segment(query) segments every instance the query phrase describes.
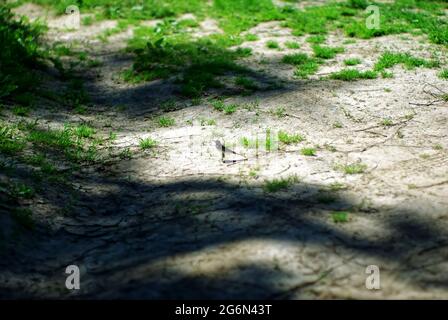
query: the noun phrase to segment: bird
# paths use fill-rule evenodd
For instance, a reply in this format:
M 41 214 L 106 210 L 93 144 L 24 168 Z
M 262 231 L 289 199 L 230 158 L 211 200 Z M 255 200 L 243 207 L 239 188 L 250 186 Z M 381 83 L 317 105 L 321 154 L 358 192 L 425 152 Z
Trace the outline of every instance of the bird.
M 231 149 L 224 146 L 219 140 L 215 140 L 215 145 L 218 150 L 221 151 L 222 161 L 224 163 L 234 163 L 247 160 L 247 158 Z M 226 153 L 227 154 L 233 154 L 241 156 L 244 159 L 234 160 L 225 160 Z

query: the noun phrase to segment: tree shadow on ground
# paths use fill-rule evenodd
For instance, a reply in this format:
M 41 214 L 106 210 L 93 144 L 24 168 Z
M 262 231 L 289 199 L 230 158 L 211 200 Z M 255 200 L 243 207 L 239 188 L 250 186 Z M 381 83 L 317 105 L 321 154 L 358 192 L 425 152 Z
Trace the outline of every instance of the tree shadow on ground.
M 267 257 L 269 244 L 273 242 L 297 247 L 310 246 L 331 255 L 329 243 L 354 256 L 399 265 L 404 272 L 396 274 L 400 281 L 411 282 L 415 287 L 448 289 L 444 278 L 430 277 L 410 278 L 410 273 L 426 263 L 425 251 L 434 251 L 446 259 L 446 253 L 442 249 L 448 244 L 446 234 L 437 221 L 410 210 L 397 207 L 385 210 L 390 216 L 381 221 L 388 232 L 373 239 L 362 235 L 363 230 L 350 230 L 331 223 L 327 216 L 330 210 L 349 210 L 357 205 L 341 194 L 336 204 L 322 204 L 314 197 L 320 186 L 298 183 L 288 192 L 271 195 L 254 186 L 247 187 L 206 178 L 167 182 L 145 183 L 104 176 L 92 176 L 76 179 L 84 185 L 109 186 L 114 190 L 104 194 L 79 190 L 50 196 L 42 201 L 50 204 L 52 218 L 63 212 L 65 204 L 70 203 L 74 209 L 70 216 L 64 218 L 57 231 L 48 232 L 47 222 L 52 224 L 50 216 L 39 221 L 34 231 L 22 232 L 18 239 L 8 238 L 1 260 L 2 273 L 30 280 L 27 284 L 5 286 L 9 290 L 0 290 L 2 297 L 20 297 L 149 298 L 279 298 L 296 297 L 301 288 L 297 273 L 276 268 L 270 259 L 259 262 L 251 260 L 250 251 L 242 251 L 242 257 L 220 258 L 219 253 L 225 246 L 237 246 L 248 241 L 265 241 Z M 70 263 L 84 267 L 85 290 L 73 297 L 49 288 L 65 284 L 63 271 Z M 217 261 L 213 268 L 207 271 L 194 256 L 205 252 L 209 253 L 208 259 Z M 6 221 L 8 215 L 1 215 L 3 228 L 12 224 Z M 358 212 L 359 217 L 378 214 Z M 48 288 L 36 284 L 48 283 Z M 327 270 L 320 270 L 316 277 Z
M 70 189 L 64 185 L 48 185 L 36 209 L 41 212 L 34 230 L 26 230 L 18 224 L 19 235 L 10 232 L 11 226 L 18 223 L 11 220 L 9 209 L 2 207 L 0 229 L 4 236 L 0 264 L 2 274 L 28 280 L 11 283 L 3 278 L 0 290 L 0 297 L 118 298 L 295 298 L 302 282 L 294 272 L 278 269 L 271 263 L 254 262 L 244 256 L 221 274 L 219 264 L 228 264 L 225 258 L 218 260 L 216 269 L 208 271 L 194 265 L 189 257 L 206 251 L 212 253 L 210 260 L 217 259 L 222 248 L 250 241 L 278 242 L 298 247 L 311 246 L 328 253 L 328 242 L 358 257 L 366 257 L 399 264 L 403 270 L 417 268 L 410 258 L 428 250 L 438 250 L 446 245 L 448 240 L 440 223 L 415 211 L 398 207 L 379 210 L 391 215 L 381 222 L 388 232 L 375 238 L 364 236 L 362 230 L 352 230 L 329 223 L 328 213 L 333 210 L 350 210 L 358 205 L 351 199 L 342 195 L 334 204 L 322 204 L 316 197 L 322 186 L 298 183 L 288 193 L 268 194 L 258 186 L 243 187 L 238 184 L 205 178 L 150 183 L 126 179 L 124 175 L 113 177 L 104 172 L 92 174 L 81 172 L 71 181 L 84 188 Z M 190 100 L 176 93 L 174 78 L 138 86 L 109 89 L 94 81 L 89 88 L 97 108 L 124 103 L 133 105 L 120 113 L 126 117 L 158 112 L 160 101 L 175 98 L 183 102 Z M 66 265 L 77 264 L 84 268 L 85 289 L 77 295 L 67 295 L 64 289 Z M 396 274 L 401 282 L 412 281 L 415 286 L 435 287 L 447 290 L 447 281 L 430 278 L 409 279 L 409 273 Z M 281 79 L 251 70 L 247 75 L 264 83 L 275 83 Z M 11 177 L 31 176 L 31 171 L 19 167 L 16 171 L 3 173 Z M 241 94 L 241 90 L 225 90 L 214 88 L 217 93 L 236 96 Z M 282 92 L 277 89 L 265 89 L 263 97 Z M 302 84 L 298 82 L 281 90 L 296 90 Z M 234 78 L 235 74 L 226 74 L 226 70 L 220 70 L 219 75 Z M 179 258 L 177 268 L 168 263 Z M 376 213 L 357 212 L 365 217 Z M 104 187 L 107 191 L 99 192 L 97 187 Z

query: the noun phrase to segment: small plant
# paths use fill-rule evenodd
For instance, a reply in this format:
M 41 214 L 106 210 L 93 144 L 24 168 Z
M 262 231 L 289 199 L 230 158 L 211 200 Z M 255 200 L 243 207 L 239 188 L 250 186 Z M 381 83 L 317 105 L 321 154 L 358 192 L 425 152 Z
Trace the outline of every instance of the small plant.
M 230 105 L 225 105 L 224 109 L 223 110 L 224 113 L 228 115 L 231 114 L 232 114 L 237 110 L 238 106 L 237 104 L 228 104 Z
M 279 49 L 280 47 L 277 41 L 271 40 L 270 40 L 266 42 L 266 47 L 270 49 Z
M 333 128 L 342 128 L 343 127 L 342 123 L 341 123 L 337 121 L 338 122 L 333 123 Z
M 384 70 L 382 71 L 381 72 L 381 77 L 385 79 L 389 79 L 394 77 L 392 76 L 394 76 L 392 72 L 389 72 Z
M 257 90 L 258 88 L 258 87 L 254 80 L 251 79 L 246 77 L 237 77 L 235 80 L 235 84 L 243 87 L 244 89 L 249 90 Z
M 111 131 L 109 133 L 109 141 L 113 141 L 117 139 L 117 134 L 115 132 Z
M 127 159 L 131 159 L 132 157 L 132 150 L 131 152 L 130 148 L 126 148 L 119 153 L 119 158 L 123 160 Z
M 313 36 L 309 36 L 306 41 L 313 44 L 320 44 L 325 42 L 326 41 L 326 37 L 323 35 L 311 35 Z
M 316 152 L 315 148 L 302 148 L 300 151 L 301 154 L 305 156 L 316 156 Z
M 440 144 L 435 144 L 433 147 L 434 150 L 443 150 L 443 146 Z
M 164 127 L 170 127 L 174 125 L 175 124 L 175 120 L 174 119 L 169 117 L 162 116 L 158 118 L 158 122 L 159 126 Z
M 349 214 L 348 212 L 340 211 L 338 212 L 332 212 L 331 215 L 332 219 L 334 223 L 345 223 L 349 221 Z
M 293 184 L 299 182 L 299 178 L 296 176 L 291 176 L 287 178 L 274 179 L 266 182 L 264 187 L 265 191 L 270 192 L 277 192 L 281 190 L 284 190 L 288 188 Z
M 24 184 L 20 183 L 18 184 L 13 185 L 12 192 L 12 194 L 16 197 L 24 198 L 28 199 L 33 197 L 35 193 L 34 189 Z
M 220 99 L 215 99 L 217 100 L 213 100 L 210 102 L 214 109 L 218 111 L 223 111 L 225 106 L 225 103 Z
M 195 97 L 191 99 L 191 104 L 192 106 L 196 106 L 201 105 L 202 101 L 203 100 L 199 97 Z
M 259 167 L 254 167 L 256 168 L 251 168 L 249 172 L 249 176 L 253 178 L 256 178 L 258 175 L 258 173 L 260 169 Z
M 311 59 L 304 53 L 297 53 L 293 54 L 286 55 L 282 58 L 282 62 L 287 64 L 296 65 L 301 65 L 309 61 Z
M 349 58 L 344 60 L 344 64 L 347 66 L 352 66 L 357 65 L 361 63 L 361 60 L 358 58 Z
M 75 106 L 74 111 L 75 113 L 83 115 L 82 114 L 88 113 L 87 112 L 87 108 L 86 106 L 82 104 L 79 104 Z
M 388 126 L 392 126 L 394 125 L 393 121 L 389 118 L 386 118 L 381 121 L 381 125 L 386 127 Z
M 307 77 L 316 73 L 319 67 L 318 63 L 312 60 L 310 60 L 302 65 L 298 66 L 293 75 L 299 78 L 306 79 L 309 78 Z
M 438 73 L 439 78 L 448 80 L 448 69 L 445 69 Z
M 256 41 L 260 38 L 255 34 L 246 34 L 245 39 L 247 41 Z
M 157 146 L 157 142 L 154 140 L 150 138 L 146 138 L 144 139 L 140 139 L 139 145 L 142 150 L 152 149 L 153 148 Z
M 77 137 L 84 138 L 90 138 L 95 134 L 95 130 L 87 125 L 83 124 L 74 128 L 74 133 Z
M 357 162 L 359 163 L 356 163 L 345 165 L 342 167 L 343 171 L 347 174 L 359 174 L 363 173 L 367 169 L 367 165 Z
M 286 43 L 285 41 L 285 46 L 289 49 L 298 49 L 300 48 L 300 44 L 298 42 L 292 41 L 287 41 Z
M 326 143 L 325 142 L 324 147 L 325 149 L 331 152 L 335 152 L 337 151 L 336 147 L 330 144 Z
M 312 46 L 314 53 L 315 57 L 325 59 L 331 59 L 335 57 L 338 53 L 340 53 L 344 52 L 344 48 L 340 47 L 329 47 L 317 45 Z
M 333 73 L 330 75 L 330 79 L 340 80 L 347 81 L 353 81 L 359 79 L 373 79 L 377 78 L 377 73 L 373 71 L 366 71 L 362 72 L 354 69 L 343 69 L 343 70 Z
M 349 0 L 348 2 L 348 6 L 355 9 L 366 9 L 369 3 L 367 0 Z
M 13 107 L 12 111 L 15 115 L 23 117 L 28 115 L 30 111 L 31 110 L 27 107 L 21 106 L 17 106 Z
M 247 47 L 241 47 L 237 48 L 235 52 L 236 52 L 238 56 L 243 57 L 248 57 L 252 55 L 252 49 Z
M 286 109 L 283 107 L 280 107 L 276 108 L 273 112 L 278 118 L 282 118 L 286 116 Z
M 173 99 L 169 99 L 165 101 L 160 105 L 161 110 L 165 112 L 175 111 L 177 108 L 176 101 Z
M 201 118 L 200 121 L 200 125 L 203 126 L 212 126 L 216 125 L 216 121 L 213 119 L 209 119 Z
M 282 131 L 279 131 L 278 134 L 279 141 L 285 144 L 290 144 L 297 143 L 301 142 L 305 140 L 304 137 L 298 134 L 291 134 L 291 135 L 286 132 Z
M 383 71 L 394 66 L 398 64 L 402 64 L 408 69 L 413 69 L 417 67 L 434 68 L 439 66 L 439 62 L 435 60 L 428 61 L 424 59 L 415 57 L 407 53 L 401 53 L 385 52 L 378 60 L 374 67 L 374 71 Z
M 294 73 L 295 76 L 301 78 L 306 79 L 310 75 L 316 73 L 319 67 L 319 63 L 316 59 L 308 57 L 305 53 L 297 53 L 296 54 L 286 55 L 283 57 L 282 62 L 287 64 L 291 64 L 297 66 L 297 68 Z
M 344 184 L 339 182 L 335 182 L 330 184 L 329 189 L 332 191 L 336 191 L 343 190 L 347 189 L 347 186 Z

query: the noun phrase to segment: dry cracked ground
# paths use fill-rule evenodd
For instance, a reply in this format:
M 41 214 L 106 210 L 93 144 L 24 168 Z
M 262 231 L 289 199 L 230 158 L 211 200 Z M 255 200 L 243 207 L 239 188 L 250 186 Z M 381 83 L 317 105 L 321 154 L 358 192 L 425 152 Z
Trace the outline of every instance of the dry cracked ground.
M 425 59 L 435 48 L 444 60 L 446 50 L 424 41 L 424 36 L 397 35 L 347 42 L 344 35 L 332 32 L 326 42 L 334 47 L 344 43 L 346 51 L 327 61 L 309 80 L 293 78 L 293 66 L 281 63 L 282 57 L 296 49 L 275 50 L 265 47 L 270 39 L 283 46 L 288 40 L 300 43 L 302 52 L 312 52 L 305 36 L 295 36 L 277 21 L 262 23 L 247 32 L 257 35 L 259 39 L 241 44 L 252 49 L 252 55 L 239 61 L 252 69 L 254 76 L 276 87 L 247 94 L 229 94 L 225 101 L 240 106 L 234 113 L 228 115 L 213 109 L 206 99 L 193 103 L 176 95 L 176 81 L 172 79 L 133 84 L 123 83 L 117 75 L 132 64 L 132 54 L 123 52 L 133 33 L 132 27 L 109 36 L 106 42 L 97 37 L 115 25 L 114 21 L 105 21 L 71 31 L 59 27 L 63 18 L 53 16 L 37 5 L 28 4 L 15 10 L 32 18 L 46 16 L 49 27 L 46 37 L 47 42 L 70 43 L 88 53 L 89 58 L 98 61 L 96 68 L 81 70 L 87 92 L 92 101 L 89 112 L 79 115 L 49 108 L 32 114 L 43 126 L 60 127 L 64 122 L 89 123 L 101 136 L 113 131 L 118 134 L 110 147 L 130 154 L 95 166 L 82 166 L 70 179 L 71 190 L 51 188 L 31 200 L 23 200 L 33 211 L 36 228 L 5 245 L 0 263 L 0 297 L 78 298 L 250 298 L 271 299 L 374 298 L 448 298 L 448 128 L 448 103 L 434 98 L 446 87 L 446 81 L 437 77 L 437 69 L 423 68 L 408 70 L 399 65 L 392 68 L 395 77 L 353 81 L 328 80 L 321 77 L 343 68 L 343 61 L 348 58 L 360 58 L 360 70 L 369 70 L 384 50 L 406 51 Z M 267 132 L 298 132 L 304 140 L 294 145 L 274 141 L 272 150 L 255 149 L 247 144 L 256 136 L 262 137 Z M 81 291 L 68 291 L 65 287 L 65 267 L 73 264 L 81 268 Z M 367 290 L 365 284 L 369 264 L 380 268 L 381 290 Z M 190 31 L 197 36 L 221 32 L 215 21 L 208 19 Z M 233 148 L 239 155 L 229 154 L 225 159 L 243 161 L 223 162 L 221 151 L 214 145 L 217 140 Z M 159 143 L 148 151 L 140 151 L 140 140 L 150 137 Z M 175 121 L 170 127 L 160 127 L 155 119 L 162 115 Z M 146 21 L 146 25 L 156 25 L 158 21 Z M 171 99 L 168 107 L 161 102 Z M 2 217 L 4 225 L 12 222 Z

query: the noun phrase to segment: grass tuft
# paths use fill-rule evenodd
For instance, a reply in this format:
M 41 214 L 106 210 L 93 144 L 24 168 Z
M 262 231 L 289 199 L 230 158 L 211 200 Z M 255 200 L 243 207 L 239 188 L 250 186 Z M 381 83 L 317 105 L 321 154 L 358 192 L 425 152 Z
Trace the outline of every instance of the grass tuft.
M 340 71 L 333 73 L 329 76 L 330 78 L 331 79 L 347 81 L 354 81 L 360 79 L 374 79 L 378 77 L 377 73 L 373 71 L 366 71 L 362 72 L 355 69 L 344 69 Z
M 265 182 L 264 188 L 266 192 L 277 192 L 281 190 L 285 190 L 289 188 L 292 184 L 299 182 L 301 180 L 296 176 L 291 176 L 287 178 L 274 179 Z

